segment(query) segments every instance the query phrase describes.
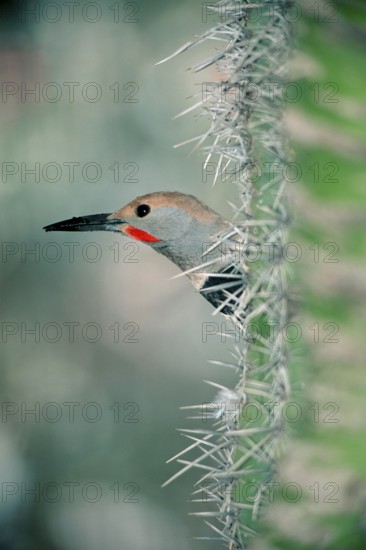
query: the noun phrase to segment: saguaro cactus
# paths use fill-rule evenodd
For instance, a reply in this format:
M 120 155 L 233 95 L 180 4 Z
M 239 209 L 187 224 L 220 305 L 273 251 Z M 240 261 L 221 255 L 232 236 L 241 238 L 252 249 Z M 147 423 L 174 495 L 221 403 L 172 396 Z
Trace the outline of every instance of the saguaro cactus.
M 215 64 L 221 76 L 220 82 L 203 82 L 203 92 L 198 102 L 182 114 L 198 109 L 209 121 L 208 130 L 201 135 L 188 140 L 206 152 L 206 167 L 215 167 L 215 176 L 237 185 L 239 190 L 232 230 L 216 244 L 221 247 L 230 242 L 226 252 L 232 255 L 232 264 L 236 274 L 242 274 L 242 287 L 221 284 L 228 302 L 234 304 L 231 319 L 240 332 L 240 342 L 233 347 L 233 358 L 222 366 L 234 368 L 240 375 L 234 389 L 216 385 L 219 391 L 212 403 L 187 408 L 198 409 L 212 420 L 210 427 L 183 431 L 191 444 L 174 458 L 182 467 L 167 483 L 191 468 L 196 468 L 203 474 L 197 483 L 196 498 L 206 504 L 207 509 L 199 512 L 215 532 L 214 538 L 222 539 L 229 548 L 246 548 L 250 537 L 256 533 L 256 522 L 261 504 L 267 500 L 276 471 L 277 458 L 284 431 L 283 408 L 288 401 L 289 389 L 286 342 L 282 334 L 288 323 L 288 299 L 285 250 L 288 218 L 285 202 L 286 148 L 282 125 L 282 100 L 291 41 L 290 27 L 286 15 L 290 4 L 286 0 L 258 1 L 243 0 L 234 2 L 228 0 L 211 5 L 204 3 L 203 8 L 216 16 L 217 23 L 200 37 L 182 47 L 165 61 L 205 41 L 217 41 L 222 48 L 213 56 L 192 68 L 197 72 Z M 238 243 L 239 249 L 233 251 L 232 240 Z

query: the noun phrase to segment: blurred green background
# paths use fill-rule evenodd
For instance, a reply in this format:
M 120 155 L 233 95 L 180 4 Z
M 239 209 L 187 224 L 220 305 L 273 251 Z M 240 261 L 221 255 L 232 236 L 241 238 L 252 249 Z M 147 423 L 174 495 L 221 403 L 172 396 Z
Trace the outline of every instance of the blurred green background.
M 187 514 L 198 509 L 189 499 L 196 476 L 189 474 L 162 490 L 161 485 L 177 468 L 164 462 L 186 444 L 175 428 L 194 425 L 178 407 L 207 401 L 214 395 L 203 379 L 232 384 L 235 378 L 208 363 L 208 359 L 227 359 L 232 344 L 217 337 L 202 338 L 202 323 L 223 323 L 184 278 L 169 280 L 178 270 L 148 248 L 110 234 L 44 234 L 42 226 L 75 215 L 114 211 L 138 195 L 162 189 L 193 193 L 226 216 L 232 215 L 227 200 L 235 200 L 236 188 L 202 177 L 202 155 L 185 147 L 175 149 L 171 146 L 197 134 L 206 123 L 188 116 L 171 121 L 178 112 L 190 106 L 202 80 L 215 81 L 214 71 L 194 76 L 185 69 L 204 56 L 208 46 L 193 50 L 159 67 L 153 65 L 212 24 L 202 18 L 202 4 L 192 0 L 184 2 L 160 1 L 78 3 L 3 3 L 1 10 L 0 65 L 1 69 L 2 247 L 0 482 L 0 549 L 27 549 L 132 548 L 139 550 L 222 548 L 191 538 L 208 532 L 202 521 Z M 301 408 L 301 418 L 290 426 L 290 440 L 281 467 L 281 482 L 301 487 L 301 498 L 278 493 L 263 522 L 264 538 L 256 542 L 257 548 L 306 549 L 362 549 L 366 547 L 365 375 L 364 370 L 366 314 L 362 302 L 366 292 L 364 269 L 366 207 L 364 186 L 366 117 L 364 56 L 366 14 L 363 3 L 314 3 L 313 7 L 301 2 L 296 25 L 297 54 L 291 70 L 301 92 L 297 102 L 288 101 L 286 115 L 295 160 L 301 168 L 301 176 L 290 188 L 294 222 L 290 239 L 300 244 L 303 258 L 291 266 L 294 290 L 298 299 L 302 337 L 292 351 L 292 368 L 296 373 L 293 399 Z

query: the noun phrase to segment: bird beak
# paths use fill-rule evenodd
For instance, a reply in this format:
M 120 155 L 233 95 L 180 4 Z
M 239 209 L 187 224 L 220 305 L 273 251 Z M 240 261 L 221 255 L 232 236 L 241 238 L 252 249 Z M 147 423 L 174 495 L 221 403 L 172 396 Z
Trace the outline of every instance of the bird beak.
M 54 231 L 74 231 L 78 232 L 87 231 L 120 231 L 119 225 L 120 226 L 126 223 L 124 220 L 113 218 L 111 213 L 98 214 L 76 217 L 45 226 L 43 229 L 47 232 Z

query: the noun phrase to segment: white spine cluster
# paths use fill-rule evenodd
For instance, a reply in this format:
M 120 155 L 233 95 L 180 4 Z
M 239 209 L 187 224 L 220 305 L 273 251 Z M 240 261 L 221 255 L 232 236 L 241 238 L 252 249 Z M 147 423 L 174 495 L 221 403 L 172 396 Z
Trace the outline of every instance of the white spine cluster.
M 239 293 L 237 283 L 230 303 L 234 304 L 231 318 L 241 332 L 240 343 L 233 347 L 233 359 L 222 365 L 236 369 L 239 379 L 234 389 L 219 386 L 216 400 L 209 404 L 192 407 L 211 419 L 208 429 L 183 430 L 191 445 L 174 458 L 183 467 L 170 481 L 193 467 L 203 474 L 197 482 L 197 500 L 203 502 L 209 509 L 198 512 L 215 531 L 213 538 L 223 540 L 228 549 L 245 549 L 256 530 L 256 522 L 261 505 L 266 501 L 275 475 L 279 448 L 285 431 L 283 409 L 289 399 L 289 390 L 286 343 L 283 334 L 288 322 L 287 303 L 286 261 L 283 251 L 287 236 L 288 217 L 284 200 L 286 164 L 286 150 L 282 127 L 282 92 L 291 43 L 290 28 L 286 16 L 290 4 L 285 0 L 254 0 L 226 1 L 214 4 L 211 9 L 217 16 L 217 24 L 206 33 L 184 46 L 171 57 L 207 40 L 216 41 L 221 47 L 216 55 L 192 68 L 197 72 L 214 64 L 220 75 L 221 82 L 203 84 L 205 92 L 197 104 L 184 113 L 197 109 L 210 121 L 206 133 L 187 141 L 202 147 L 207 154 L 206 163 L 216 167 L 215 178 L 220 177 L 237 184 L 240 192 L 232 231 L 221 239 L 218 245 L 226 241 L 240 243 L 241 254 L 234 253 L 232 262 L 238 276 L 242 275 L 243 284 Z M 226 283 L 224 292 L 230 299 L 230 288 Z

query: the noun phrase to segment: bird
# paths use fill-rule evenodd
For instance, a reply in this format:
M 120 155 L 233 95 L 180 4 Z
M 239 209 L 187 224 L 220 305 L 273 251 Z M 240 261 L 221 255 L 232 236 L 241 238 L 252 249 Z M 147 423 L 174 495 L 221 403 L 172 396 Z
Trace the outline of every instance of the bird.
M 189 278 L 195 289 L 219 311 L 227 316 L 234 313 L 247 280 L 247 273 L 238 259 L 238 233 L 230 222 L 193 195 L 173 191 L 171 192 L 154 192 L 137 197 L 129 203 L 113 213 L 92 214 L 68 219 L 48 225 L 43 228 L 46 232 L 55 231 L 112 231 L 146 244 L 173 262 Z

